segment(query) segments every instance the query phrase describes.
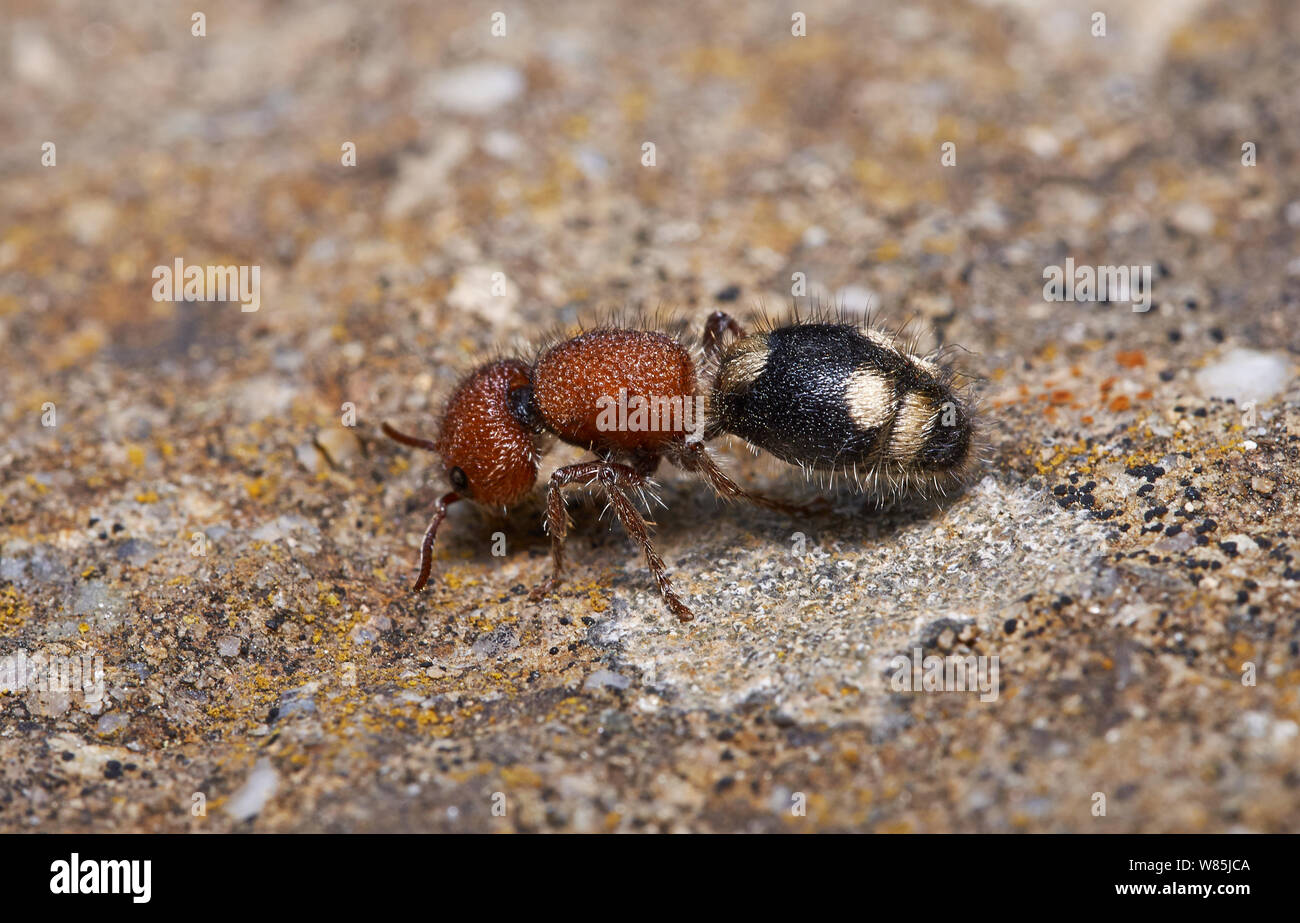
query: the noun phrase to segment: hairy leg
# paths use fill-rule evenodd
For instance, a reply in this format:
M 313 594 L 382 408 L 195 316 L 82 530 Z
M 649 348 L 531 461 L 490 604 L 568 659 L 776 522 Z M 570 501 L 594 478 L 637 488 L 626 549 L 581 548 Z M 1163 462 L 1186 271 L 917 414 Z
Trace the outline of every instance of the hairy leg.
M 744 330 L 733 317 L 723 311 L 713 311 L 706 321 L 703 336 L 703 347 L 706 356 L 710 358 L 716 357 L 722 351 L 722 339 L 725 332 L 730 332 L 738 339 L 744 336 Z
M 822 497 L 810 504 L 795 504 L 782 501 L 749 491 L 736 483 L 723 471 L 701 442 L 688 442 L 669 457 L 676 465 L 684 470 L 698 475 L 719 495 L 727 499 L 741 499 L 772 510 L 790 515 L 808 515 L 826 511 L 831 505 Z
M 563 489 L 574 484 L 590 482 L 593 478 L 599 480 L 617 517 L 630 536 L 640 544 L 657 587 L 670 611 L 682 622 L 692 620 L 693 614 L 672 589 L 663 560 L 654 549 L 649 536 L 648 525 L 626 493 L 628 488 L 638 489 L 644 485 L 645 477 L 634 468 L 606 461 L 595 461 L 576 464 L 560 468 L 550 478 L 547 495 L 547 527 L 552 539 L 553 572 L 530 593 L 530 598 L 538 600 L 550 593 L 559 583 L 563 568 L 563 547 L 567 536 L 568 518 Z
M 432 565 L 432 550 L 438 528 L 445 518 L 447 507 L 461 499 L 454 491 L 443 496 L 435 506 L 434 514 L 424 536 L 421 547 L 421 569 L 416 582 L 413 586 L 413 591 L 418 592 L 427 584 Z M 388 438 L 405 445 L 437 452 L 435 443 L 429 440 L 404 434 L 383 421 L 380 428 Z
M 412 589 L 415 593 L 422 590 L 427 583 L 431 572 L 432 562 L 432 550 L 438 529 L 445 517 L 448 506 L 460 499 L 458 494 L 452 492 L 445 495 L 436 503 L 433 516 L 424 536 L 421 547 L 421 564 L 419 576 Z

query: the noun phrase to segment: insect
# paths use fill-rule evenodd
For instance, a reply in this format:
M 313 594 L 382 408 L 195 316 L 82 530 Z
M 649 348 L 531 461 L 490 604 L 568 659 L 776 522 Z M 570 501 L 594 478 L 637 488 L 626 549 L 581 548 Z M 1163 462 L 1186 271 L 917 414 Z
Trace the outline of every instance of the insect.
M 649 479 L 663 459 L 699 477 L 723 498 L 743 499 L 788 513 L 805 509 L 747 491 L 725 475 L 702 443 L 705 420 L 696 410 L 703 405 L 694 356 L 678 339 L 658 331 L 610 326 L 585 331 L 543 349 L 530 364 L 518 359 L 494 360 L 471 371 L 456 387 L 446 405 L 435 441 L 406 435 L 383 423 L 382 432 L 399 443 L 436 452 L 452 490 L 438 501 L 422 542 L 420 574 L 413 589 L 424 588 L 431 572 L 433 543 L 450 505 L 464 499 L 488 506 L 510 508 L 528 496 L 536 483 L 541 457 L 548 437 L 591 451 L 596 459 L 558 468 L 547 485 L 546 527 L 551 537 L 552 572 L 530 594 L 540 600 L 559 584 L 564 566 L 564 547 L 569 524 L 564 491 L 574 485 L 599 485 L 621 524 L 642 549 L 654 581 L 669 610 L 684 622 L 694 616 L 672 587 L 663 561 L 650 542 L 648 525 L 630 496 L 650 489 Z
M 788 514 L 811 512 L 819 507 L 779 501 L 740 487 L 723 472 L 703 443 L 729 433 L 808 471 L 852 472 L 861 486 L 879 487 L 882 479 L 895 494 L 945 489 L 960 482 L 971 461 L 972 412 L 949 372 L 930 360 L 901 349 L 885 334 L 849 323 L 796 322 L 747 334 L 729 314 L 714 312 L 702 333 L 705 357 L 716 368 L 711 386 L 702 391 L 694 355 L 675 337 L 653 330 L 606 326 L 582 332 L 542 349 L 532 362 L 505 358 L 480 365 L 460 381 L 446 404 L 435 441 L 406 435 L 383 423 L 382 432 L 399 443 L 436 452 L 452 489 L 438 501 L 423 540 L 416 592 L 425 586 L 431 573 L 433 544 L 448 507 L 463 498 L 485 506 L 511 508 L 532 494 L 546 443 L 555 439 L 590 451 L 596 458 L 556 469 L 547 484 L 545 524 L 551 539 L 552 571 L 530 594 L 537 601 L 560 585 L 569 520 L 564 491 L 573 485 L 599 486 L 625 530 L 641 547 L 657 587 L 669 610 L 685 623 L 694 616 L 675 591 L 631 495 L 644 496 L 662 459 L 700 478 L 723 498 L 746 500 Z
M 730 315 L 716 311 L 706 322 L 704 349 L 718 364 L 710 395 L 710 421 L 704 436 L 710 441 L 725 433 L 739 436 L 751 445 L 812 473 L 848 476 L 854 484 L 879 496 L 945 493 L 964 482 L 974 464 L 974 410 L 969 395 L 956 384 L 957 374 L 930 358 L 915 354 L 895 336 L 836 317 L 766 326 L 748 335 Z M 724 346 L 726 334 L 734 338 Z

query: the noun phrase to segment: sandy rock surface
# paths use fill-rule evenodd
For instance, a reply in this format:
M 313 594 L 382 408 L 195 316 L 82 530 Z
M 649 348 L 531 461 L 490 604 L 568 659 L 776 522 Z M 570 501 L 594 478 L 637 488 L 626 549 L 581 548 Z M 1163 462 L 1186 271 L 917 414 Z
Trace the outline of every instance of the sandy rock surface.
M 86 689 L 20 687 L 26 674 L 0 675 L 0 829 L 59 831 L 1297 831 L 1300 827 L 1300 568 L 1296 563 L 1300 324 L 1300 8 L 1280 0 L 1148 3 L 1092 36 L 1089 4 L 1026 1 L 898 3 L 802 2 L 807 35 L 792 36 L 791 11 L 765 4 L 557 3 L 506 11 L 505 36 L 492 35 L 494 4 L 233 2 L 212 10 L 197 37 L 187 9 L 169 3 L 11 4 L 0 40 L 0 656 L 85 667 Z M 548 546 L 536 505 L 502 521 L 456 506 L 440 534 L 430 589 L 411 595 L 419 539 L 442 484 L 433 458 L 382 439 L 380 422 L 432 436 L 440 403 L 474 359 L 604 311 L 673 309 L 695 331 L 711 309 L 784 311 L 801 281 L 809 296 L 911 323 L 924 348 L 954 343 L 982 398 L 984 466 L 967 491 L 940 503 L 877 507 L 837 485 L 827 512 L 798 519 L 714 500 L 703 485 L 664 469 L 655 540 L 697 621 L 681 626 L 661 607 L 636 548 L 594 502 L 573 504 L 569 579 L 550 601 L 531 603 L 526 590 L 546 573 Z M 1045 299 L 1043 271 L 1066 263 L 1151 267 L 1150 306 Z M 260 304 L 154 299 L 154 269 L 184 264 L 260 267 Z M 920 653 L 997 667 L 994 693 L 898 689 L 896 663 Z M 807 500 L 825 492 L 794 470 L 720 443 L 730 473 L 771 493 Z

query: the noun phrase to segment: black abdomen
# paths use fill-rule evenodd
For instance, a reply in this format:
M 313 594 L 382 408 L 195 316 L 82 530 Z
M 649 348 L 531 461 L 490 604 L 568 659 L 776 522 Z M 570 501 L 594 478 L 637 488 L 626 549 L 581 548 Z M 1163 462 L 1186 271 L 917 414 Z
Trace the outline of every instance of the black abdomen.
M 970 455 L 971 429 L 969 410 L 951 386 L 951 374 L 931 362 L 898 349 L 887 335 L 850 324 L 793 324 L 738 339 L 723 352 L 711 396 L 709 437 L 730 432 L 788 462 L 819 470 L 841 470 L 888 475 L 890 482 L 933 481 L 962 467 Z

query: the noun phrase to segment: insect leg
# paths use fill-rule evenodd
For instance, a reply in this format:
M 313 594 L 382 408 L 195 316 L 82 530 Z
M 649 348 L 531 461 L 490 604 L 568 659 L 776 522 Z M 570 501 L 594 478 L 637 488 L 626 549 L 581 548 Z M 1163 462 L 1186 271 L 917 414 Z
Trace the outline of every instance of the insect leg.
M 683 470 L 699 475 L 718 495 L 728 499 L 741 499 L 772 510 L 790 515 L 807 515 L 826 511 L 831 505 L 822 497 L 810 504 L 794 504 L 768 497 L 743 488 L 726 475 L 702 443 L 687 443 L 687 444 L 669 458 Z
M 423 538 L 421 549 L 421 567 L 418 579 L 412 588 L 415 593 L 422 590 L 427 583 L 431 572 L 432 562 L 432 550 L 437 531 L 446 515 L 447 507 L 460 499 L 458 494 L 452 492 L 443 496 L 435 505 L 434 514 Z
M 744 336 L 744 330 L 733 317 L 723 311 L 714 311 L 709 316 L 706 322 L 703 335 L 703 347 L 706 356 L 710 358 L 716 357 L 722 351 L 722 336 L 728 331 L 738 339 Z
M 641 545 L 656 585 L 670 611 L 682 621 L 689 621 L 694 615 L 672 589 L 663 560 L 654 549 L 649 537 L 648 525 L 626 493 L 627 488 L 637 488 L 643 485 L 644 477 L 630 466 L 601 461 L 574 464 L 561 468 L 553 474 L 548 486 L 547 505 L 547 526 L 552 538 L 553 572 L 534 589 L 530 596 L 534 601 L 543 598 L 559 584 L 563 567 L 563 550 L 569 520 L 562 490 L 575 483 L 599 479 L 616 515 L 629 535 Z

